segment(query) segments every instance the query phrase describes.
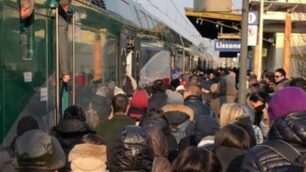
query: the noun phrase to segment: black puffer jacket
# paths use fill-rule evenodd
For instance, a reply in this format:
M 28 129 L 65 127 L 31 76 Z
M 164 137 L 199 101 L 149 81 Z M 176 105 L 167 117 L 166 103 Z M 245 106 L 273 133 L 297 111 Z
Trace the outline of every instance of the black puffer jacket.
M 184 101 L 184 105 L 188 106 L 190 108 L 194 111 L 195 118 L 197 118 L 197 116 L 202 115 L 206 115 L 213 116 L 212 111 L 207 105 L 202 102 L 202 98 L 199 96 L 193 95 L 189 95 L 191 96 L 186 97 Z
M 155 115 L 143 117 L 141 121 L 140 126 L 146 129 L 153 127 L 153 128 L 157 128 L 163 132 L 165 134 L 167 142 L 168 154 L 168 158 L 171 160 L 176 158 L 177 154 L 178 143 L 177 142 L 175 138 L 170 132 L 169 125 L 167 119 L 161 114 L 153 114 Z
M 302 154 L 306 154 L 306 112 L 295 112 L 283 117 L 276 120 L 272 126 L 269 133 L 269 140 L 279 139 L 288 143 L 298 150 Z M 246 172 L 247 171 L 254 172 L 259 171 L 263 172 L 276 170 L 279 171 L 289 171 L 291 163 L 287 160 L 269 148 L 262 146 L 256 146 L 249 151 L 245 156 L 243 160 L 242 166 L 240 171 Z
M 109 147 L 107 153 L 107 165 L 110 171 L 111 172 L 122 172 L 126 171 L 141 172 L 151 172 L 154 155 L 152 144 L 150 137 L 146 131 L 141 127 L 128 125 L 123 128 L 120 131 L 114 138 L 112 143 Z

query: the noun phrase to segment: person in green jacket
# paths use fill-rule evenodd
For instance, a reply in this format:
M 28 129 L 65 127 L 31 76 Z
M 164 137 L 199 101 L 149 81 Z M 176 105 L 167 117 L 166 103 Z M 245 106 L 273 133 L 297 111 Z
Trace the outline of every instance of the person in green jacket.
M 112 110 L 113 110 L 112 114 L 109 118 L 105 119 L 102 119 L 99 123 L 96 129 L 97 134 L 103 137 L 107 144 L 110 143 L 111 140 L 117 131 L 124 127 L 126 125 L 135 125 L 136 121 L 132 118 L 130 118 L 127 114 L 129 106 L 129 100 L 127 96 L 123 94 L 118 94 L 113 98 L 112 103 Z

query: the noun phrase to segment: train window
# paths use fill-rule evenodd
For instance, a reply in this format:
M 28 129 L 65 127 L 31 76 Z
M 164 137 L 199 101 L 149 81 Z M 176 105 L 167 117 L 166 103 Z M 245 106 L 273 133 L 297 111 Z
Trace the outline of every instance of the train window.
M 153 18 L 152 17 L 148 15 L 148 20 L 149 26 L 151 29 L 154 28 L 155 25 L 154 24 Z
M 103 9 L 107 9 L 106 8 L 104 0 L 91 0 L 91 3 L 96 6 Z
M 144 27 L 142 22 L 138 11 L 136 7 L 134 5 L 134 8 L 136 15 L 141 27 L 143 28 Z
M 30 39 L 34 33 L 32 25 L 34 22 L 34 0 L 20 0 L 19 3 L 19 10 L 20 22 L 19 20 L 20 26 L 20 39 L 22 58 L 25 60 L 31 60 L 33 57 L 33 41 Z
M 140 19 L 142 22 L 143 23 L 147 24 L 146 25 L 145 27 L 144 25 L 144 28 L 148 28 L 151 26 L 149 26 L 147 18 L 144 12 L 140 10 L 139 9 Z

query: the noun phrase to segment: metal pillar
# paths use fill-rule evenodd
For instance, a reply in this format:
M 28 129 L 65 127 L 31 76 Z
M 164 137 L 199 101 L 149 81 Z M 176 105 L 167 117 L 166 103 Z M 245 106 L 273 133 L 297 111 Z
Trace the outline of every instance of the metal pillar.
M 76 102 L 76 62 L 75 45 L 75 16 L 73 13 L 72 20 L 72 103 L 75 104 Z
M 60 75 L 59 54 L 59 27 L 59 11 L 57 7 L 56 10 L 56 27 L 55 25 L 56 31 L 56 63 L 55 61 L 56 65 L 56 114 L 55 118 L 56 124 L 59 122 L 60 116 Z
M 248 47 L 247 43 L 248 37 L 248 18 L 249 4 L 249 0 L 243 0 L 242 13 L 242 19 L 241 23 L 242 27 L 241 32 L 241 47 L 239 63 L 240 68 L 239 75 L 239 89 L 238 102 L 242 104 L 244 104 L 246 101 L 246 96 L 247 92 L 246 85 L 247 65 L 247 59 Z
M 183 71 L 185 74 L 185 69 L 186 65 L 185 62 L 186 64 L 185 57 L 185 47 L 184 42 L 181 35 L 180 34 L 180 38 L 183 48 Z

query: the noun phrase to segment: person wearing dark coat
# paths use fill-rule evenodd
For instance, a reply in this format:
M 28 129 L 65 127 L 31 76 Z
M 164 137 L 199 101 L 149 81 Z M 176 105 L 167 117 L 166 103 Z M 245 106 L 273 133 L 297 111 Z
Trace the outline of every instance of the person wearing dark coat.
M 204 104 L 202 99 L 201 97 L 202 95 L 200 86 L 196 85 L 188 85 L 185 87 L 184 98 L 184 105 L 188 106 L 190 108 L 194 111 L 195 118 L 200 115 L 207 115 L 213 117 L 213 113 L 211 109 L 205 104 Z
M 152 128 L 156 128 L 162 131 L 166 138 L 167 144 L 167 150 L 168 155 L 167 156 L 170 161 L 174 160 L 176 158 L 177 154 L 178 144 L 175 138 L 171 133 L 169 128 L 169 124 L 167 120 L 163 115 L 163 112 L 160 110 L 152 109 L 142 118 L 140 124 L 138 125 L 146 129 Z
M 71 150 L 76 144 L 80 144 L 82 141 L 82 137 L 87 134 L 91 133 L 95 133 L 89 126 L 86 122 L 85 123 L 86 119 L 85 113 L 81 107 L 77 105 L 70 105 L 64 112 L 64 116 L 63 120 L 61 120 L 57 126 L 55 126 L 51 132 L 51 136 L 52 135 L 57 138 L 63 149 L 65 153 L 66 157 L 68 157 L 68 155 Z M 65 165 L 60 171 L 69 171 L 70 169 L 70 165 L 68 161 L 67 161 Z
M 163 80 L 155 80 L 152 86 L 152 95 L 149 99 L 148 106 L 148 110 L 153 109 L 160 109 L 165 105 L 167 104 L 167 99 L 168 97 L 166 93 L 165 92 L 167 87 Z
M 184 105 L 180 104 L 167 104 L 169 105 L 165 105 L 162 109 L 164 113 L 163 115 L 167 120 L 168 121 L 171 134 L 174 135 L 175 138 L 178 144 L 178 152 L 182 151 L 187 147 L 191 145 L 196 145 L 196 143 L 194 137 L 194 115 L 192 109 Z
M 168 153 L 167 146 L 167 142 L 166 137 L 160 129 L 153 127 L 150 128 L 145 130 L 149 133 L 149 134 L 151 138 L 154 152 L 154 159 L 152 168 L 152 172 L 171 172 L 171 165 L 168 159 L 167 160 Z
M 200 86 L 196 85 L 187 85 L 184 94 L 185 99 L 184 100 L 184 105 L 185 105 L 193 110 L 194 114 L 195 126 L 195 135 L 194 142 L 196 146 L 200 141 L 203 138 L 210 135 L 214 135 L 214 134 L 219 128 L 217 121 L 213 118 L 213 113 L 211 109 L 204 103 L 203 102 L 201 96 L 201 90 Z
M 107 154 L 107 166 L 110 172 L 134 171 L 143 172 L 151 172 L 154 158 L 154 153 L 151 140 L 149 135 L 144 128 L 136 126 L 127 125 L 117 132 L 112 140 L 112 144 L 108 147 Z
M 297 172 L 303 170 L 303 166 L 305 166 L 306 142 L 306 94 L 303 89 L 296 87 L 284 87 L 273 95 L 269 103 L 268 112 L 270 119 L 274 121 L 270 129 L 267 140 L 262 145 L 256 146 L 249 151 L 244 157 L 240 171 L 247 171 L 254 172 L 258 171 L 262 172 L 273 171 L 293 171 Z M 287 152 L 287 155 L 282 154 L 275 146 L 279 146 L 283 144 L 287 146 L 284 148 L 291 148 L 292 152 Z M 296 152 L 300 155 L 295 162 L 290 161 L 288 157 Z M 298 160 L 303 157 L 304 162 Z M 294 149 L 293 153 L 292 147 Z
M 199 115 L 195 123 L 195 134 L 196 144 L 198 144 L 201 140 L 202 139 L 208 136 L 214 136 L 217 131 L 219 130 L 219 126 L 216 120 L 215 121 L 212 117 L 205 115 Z

